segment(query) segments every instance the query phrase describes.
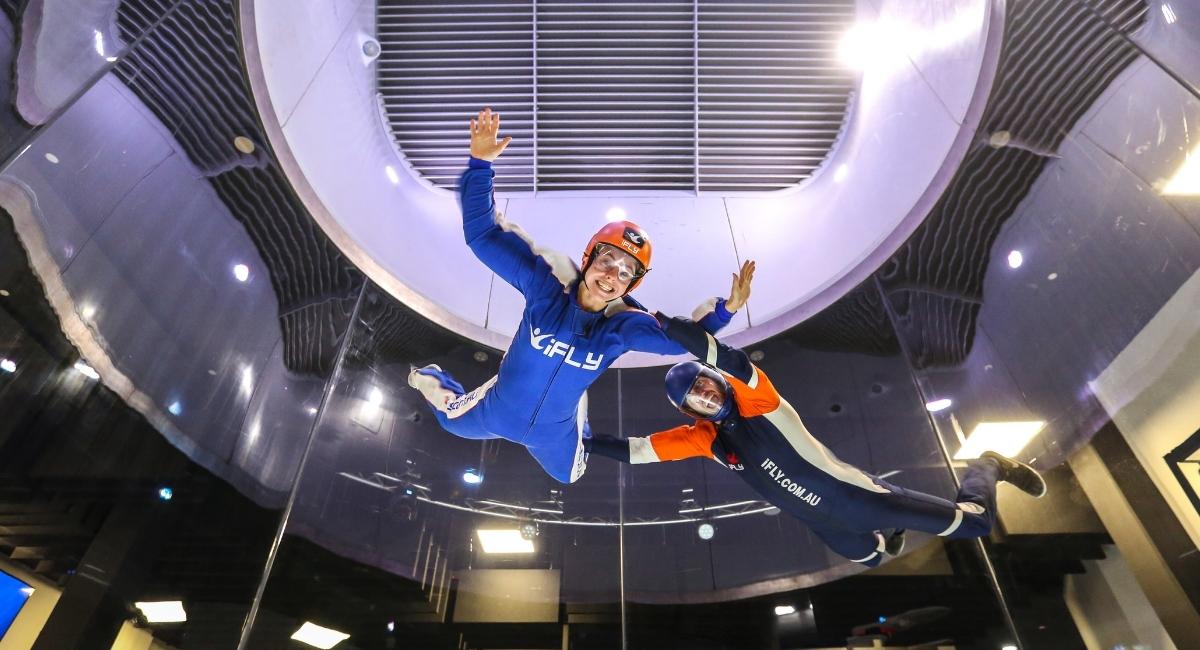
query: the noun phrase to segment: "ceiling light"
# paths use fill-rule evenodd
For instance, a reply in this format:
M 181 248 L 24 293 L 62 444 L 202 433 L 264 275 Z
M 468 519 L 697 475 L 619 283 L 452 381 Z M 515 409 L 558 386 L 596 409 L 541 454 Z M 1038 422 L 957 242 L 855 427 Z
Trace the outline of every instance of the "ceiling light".
M 328 628 L 322 627 L 306 621 L 290 638 L 297 641 L 325 650 L 329 649 L 350 637 L 350 635 Z
M 1050 281 L 1057 279 L 1058 275 L 1058 274 L 1053 272 L 1047 275 L 1047 280 Z
M 53 164 L 58 164 L 60 161 L 58 157 L 54 154 L 48 152 L 44 154 L 44 158 L 49 162 Z
M 9 359 L 5 358 L 0 360 L 0 371 L 3 371 L 7 373 L 14 373 L 17 368 L 17 364 L 13 361 Z
M 607 211 L 606 216 L 606 220 L 610 222 L 625 220 L 627 215 L 624 209 L 620 207 L 614 206 Z
M 82 360 L 77 360 L 74 365 L 73 368 L 80 373 L 89 378 L 95 380 L 99 378 L 98 373 L 89 365 Z
M 387 624 L 387 630 L 390 632 L 394 632 L 395 628 L 395 622 L 390 620 Z
M 250 270 L 247 265 L 239 263 L 234 265 L 232 268 L 234 276 L 239 282 L 247 282 L 250 275 Z
M 462 475 L 463 482 L 468 484 L 475 485 L 482 483 L 483 479 L 482 475 L 473 469 L 467 469 Z
M 310 415 L 316 415 L 318 412 L 318 408 L 316 407 L 308 407 L 307 412 Z
M 379 388 L 372 388 L 367 399 L 370 405 L 377 407 L 383 404 L 383 394 Z
M 1175 173 L 1162 189 L 1161 193 L 1165 195 L 1178 195 L 1191 196 L 1200 195 L 1200 145 L 1185 155 L 1185 159 Z
M 1023 263 L 1023 256 L 1021 252 L 1013 249 L 1008 255 L 1007 259 L 1009 267 L 1014 269 L 1019 268 Z
M 400 180 L 399 176 L 395 168 L 389 165 L 390 166 L 385 166 L 385 173 L 390 181 L 392 183 L 398 185 Z
M 532 553 L 536 550 L 533 541 L 523 537 L 518 529 L 478 529 L 477 534 L 484 552 L 491 554 L 503 554 Z
M 944 410 L 952 405 L 952 401 L 947 398 L 943 398 L 932 401 L 926 403 L 926 409 L 930 412 L 936 412 Z
M 795 607 L 791 605 L 777 605 L 774 609 L 776 616 L 785 616 L 790 614 L 794 614 L 796 611 Z
M 697 533 L 701 540 L 711 540 L 715 534 L 715 528 L 711 523 L 705 522 L 698 525 Z
M 954 457 L 955 460 L 965 460 L 977 458 L 985 451 L 991 450 L 1005 456 L 1013 457 L 1019 454 L 1032 438 L 1044 428 L 1046 421 L 1023 421 L 1019 422 L 983 422 L 978 424 L 964 442 Z
M 1002 646 L 1001 650 L 1018 650 L 1016 645 L 1008 644 L 1003 646 Z
M 381 54 L 381 45 L 375 38 L 368 38 L 362 42 L 362 51 L 364 56 L 371 60 L 373 60 Z
M 248 155 L 254 153 L 256 146 L 254 142 L 250 138 L 243 136 L 236 136 L 233 141 L 235 148 L 240 152 Z
M 170 501 L 173 497 L 173 489 L 169 487 L 161 487 L 157 493 L 160 500 L 166 501 Z
M 179 416 L 182 411 L 182 404 L 178 401 L 174 401 L 168 406 L 168 410 L 172 415 Z
M 522 524 L 520 529 L 520 533 L 523 539 L 532 540 L 538 536 L 539 532 L 536 523 L 529 521 Z
M 140 610 L 148 623 L 169 623 L 186 622 L 187 618 L 181 601 L 135 602 L 135 607 Z

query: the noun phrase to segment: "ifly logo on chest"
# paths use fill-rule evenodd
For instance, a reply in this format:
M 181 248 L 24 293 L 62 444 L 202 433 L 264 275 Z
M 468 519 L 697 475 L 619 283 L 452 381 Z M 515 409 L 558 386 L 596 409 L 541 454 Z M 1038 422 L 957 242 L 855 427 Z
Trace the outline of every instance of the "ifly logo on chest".
M 576 348 L 554 338 L 552 334 L 541 334 L 540 328 L 531 328 L 530 345 L 547 357 L 563 356 L 566 364 L 585 370 L 598 370 L 603 362 L 604 354 L 597 355 L 589 351 L 582 361 L 576 359 Z

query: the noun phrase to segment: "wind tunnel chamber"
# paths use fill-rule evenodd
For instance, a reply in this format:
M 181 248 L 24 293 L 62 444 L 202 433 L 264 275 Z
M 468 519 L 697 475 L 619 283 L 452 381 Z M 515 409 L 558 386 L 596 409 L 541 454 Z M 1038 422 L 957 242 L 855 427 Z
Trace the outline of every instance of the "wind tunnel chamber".
M 1200 154 L 1192 136 L 1200 112 L 1200 11 L 1186 3 L 1131 0 L 904 2 L 885 0 L 618 3 L 580 0 L 256 2 L 252 0 L 11 0 L 0 3 L 0 405 L 0 649 L 381 648 L 1188 648 L 1200 634 L 1200 415 L 1200 334 Z M 523 298 L 476 260 L 464 243 L 454 185 L 466 161 L 466 119 L 485 104 L 500 110 L 515 143 L 497 162 L 497 208 L 541 244 L 575 259 L 590 233 L 610 219 L 632 218 L 653 234 L 656 261 L 636 297 L 651 308 L 682 315 L 728 286 L 730 272 L 748 258 L 759 262 L 752 299 L 719 336 L 747 351 L 822 443 L 844 461 L 902 487 L 951 498 L 971 457 L 990 447 L 1037 466 L 1050 488 L 1041 500 L 1000 484 L 997 526 L 985 539 L 953 541 L 909 530 L 903 553 L 870 570 L 829 550 L 806 525 L 769 504 L 726 465 L 699 460 L 626 466 L 593 453 L 581 480 L 557 483 L 520 444 L 458 438 L 445 431 L 407 378 L 411 368 L 435 362 L 471 389 L 494 377 L 522 316 Z M 587 390 L 589 427 L 597 434 L 638 437 L 686 423 L 662 392 L 668 358 L 629 353 Z

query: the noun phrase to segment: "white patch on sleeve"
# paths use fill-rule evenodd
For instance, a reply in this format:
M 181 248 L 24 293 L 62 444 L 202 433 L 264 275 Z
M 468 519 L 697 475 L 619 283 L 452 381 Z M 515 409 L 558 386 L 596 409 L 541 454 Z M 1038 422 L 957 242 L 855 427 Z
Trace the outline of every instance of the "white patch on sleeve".
M 851 561 L 858 563 L 863 563 L 868 562 L 874 559 L 879 553 L 877 552 L 872 552 L 871 554 L 865 557 L 860 559 L 855 559 Z
M 716 367 L 718 352 L 717 340 L 710 334 L 706 334 L 708 345 L 706 358 L 706 362 L 709 366 Z
M 697 306 L 692 313 L 691 318 L 694 321 L 699 321 L 709 314 L 715 311 L 718 298 L 713 297 Z
M 750 379 L 747 383 L 749 388 L 754 389 L 757 387 L 759 379 L 759 373 L 757 367 L 751 364 L 752 371 Z
M 648 437 L 637 437 L 628 439 L 630 454 L 630 460 L 631 464 L 640 464 L 660 462 L 651 442 Z
M 555 277 L 561 282 L 565 292 L 580 275 L 580 271 L 569 257 L 551 249 L 540 246 L 517 224 L 506 220 L 502 213 L 496 211 L 495 222 L 505 231 L 515 234 L 527 244 L 533 253 L 546 261 Z
M 956 509 L 954 513 L 954 518 L 950 525 L 943 531 L 937 534 L 939 536 L 948 536 L 957 530 L 961 524 L 963 519 L 963 511 L 960 509 Z
M 586 470 L 586 464 L 588 455 L 583 441 L 583 433 L 587 425 L 588 399 L 586 390 L 577 406 L 576 420 L 577 440 L 577 444 L 575 454 L 573 459 L 571 475 L 568 482 L 573 483 L 580 479 Z

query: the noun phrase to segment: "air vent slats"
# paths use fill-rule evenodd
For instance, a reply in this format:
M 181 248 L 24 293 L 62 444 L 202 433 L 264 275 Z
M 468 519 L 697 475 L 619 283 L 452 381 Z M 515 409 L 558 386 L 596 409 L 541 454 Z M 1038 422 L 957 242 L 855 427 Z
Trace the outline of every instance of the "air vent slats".
M 710 0 L 664 2 L 614 2 L 599 0 L 458 1 L 448 5 L 432 1 L 380 0 L 377 10 L 378 32 L 384 50 L 377 64 L 379 87 L 396 144 L 416 170 L 436 185 L 452 187 L 466 155 L 465 122 L 480 106 L 491 106 L 504 114 L 504 133 L 515 138 L 497 171 L 499 188 L 520 190 L 640 188 L 701 191 L 756 191 L 786 188 L 800 182 L 821 164 L 841 129 L 854 79 L 834 61 L 837 40 L 854 19 L 855 2 L 737 2 Z

